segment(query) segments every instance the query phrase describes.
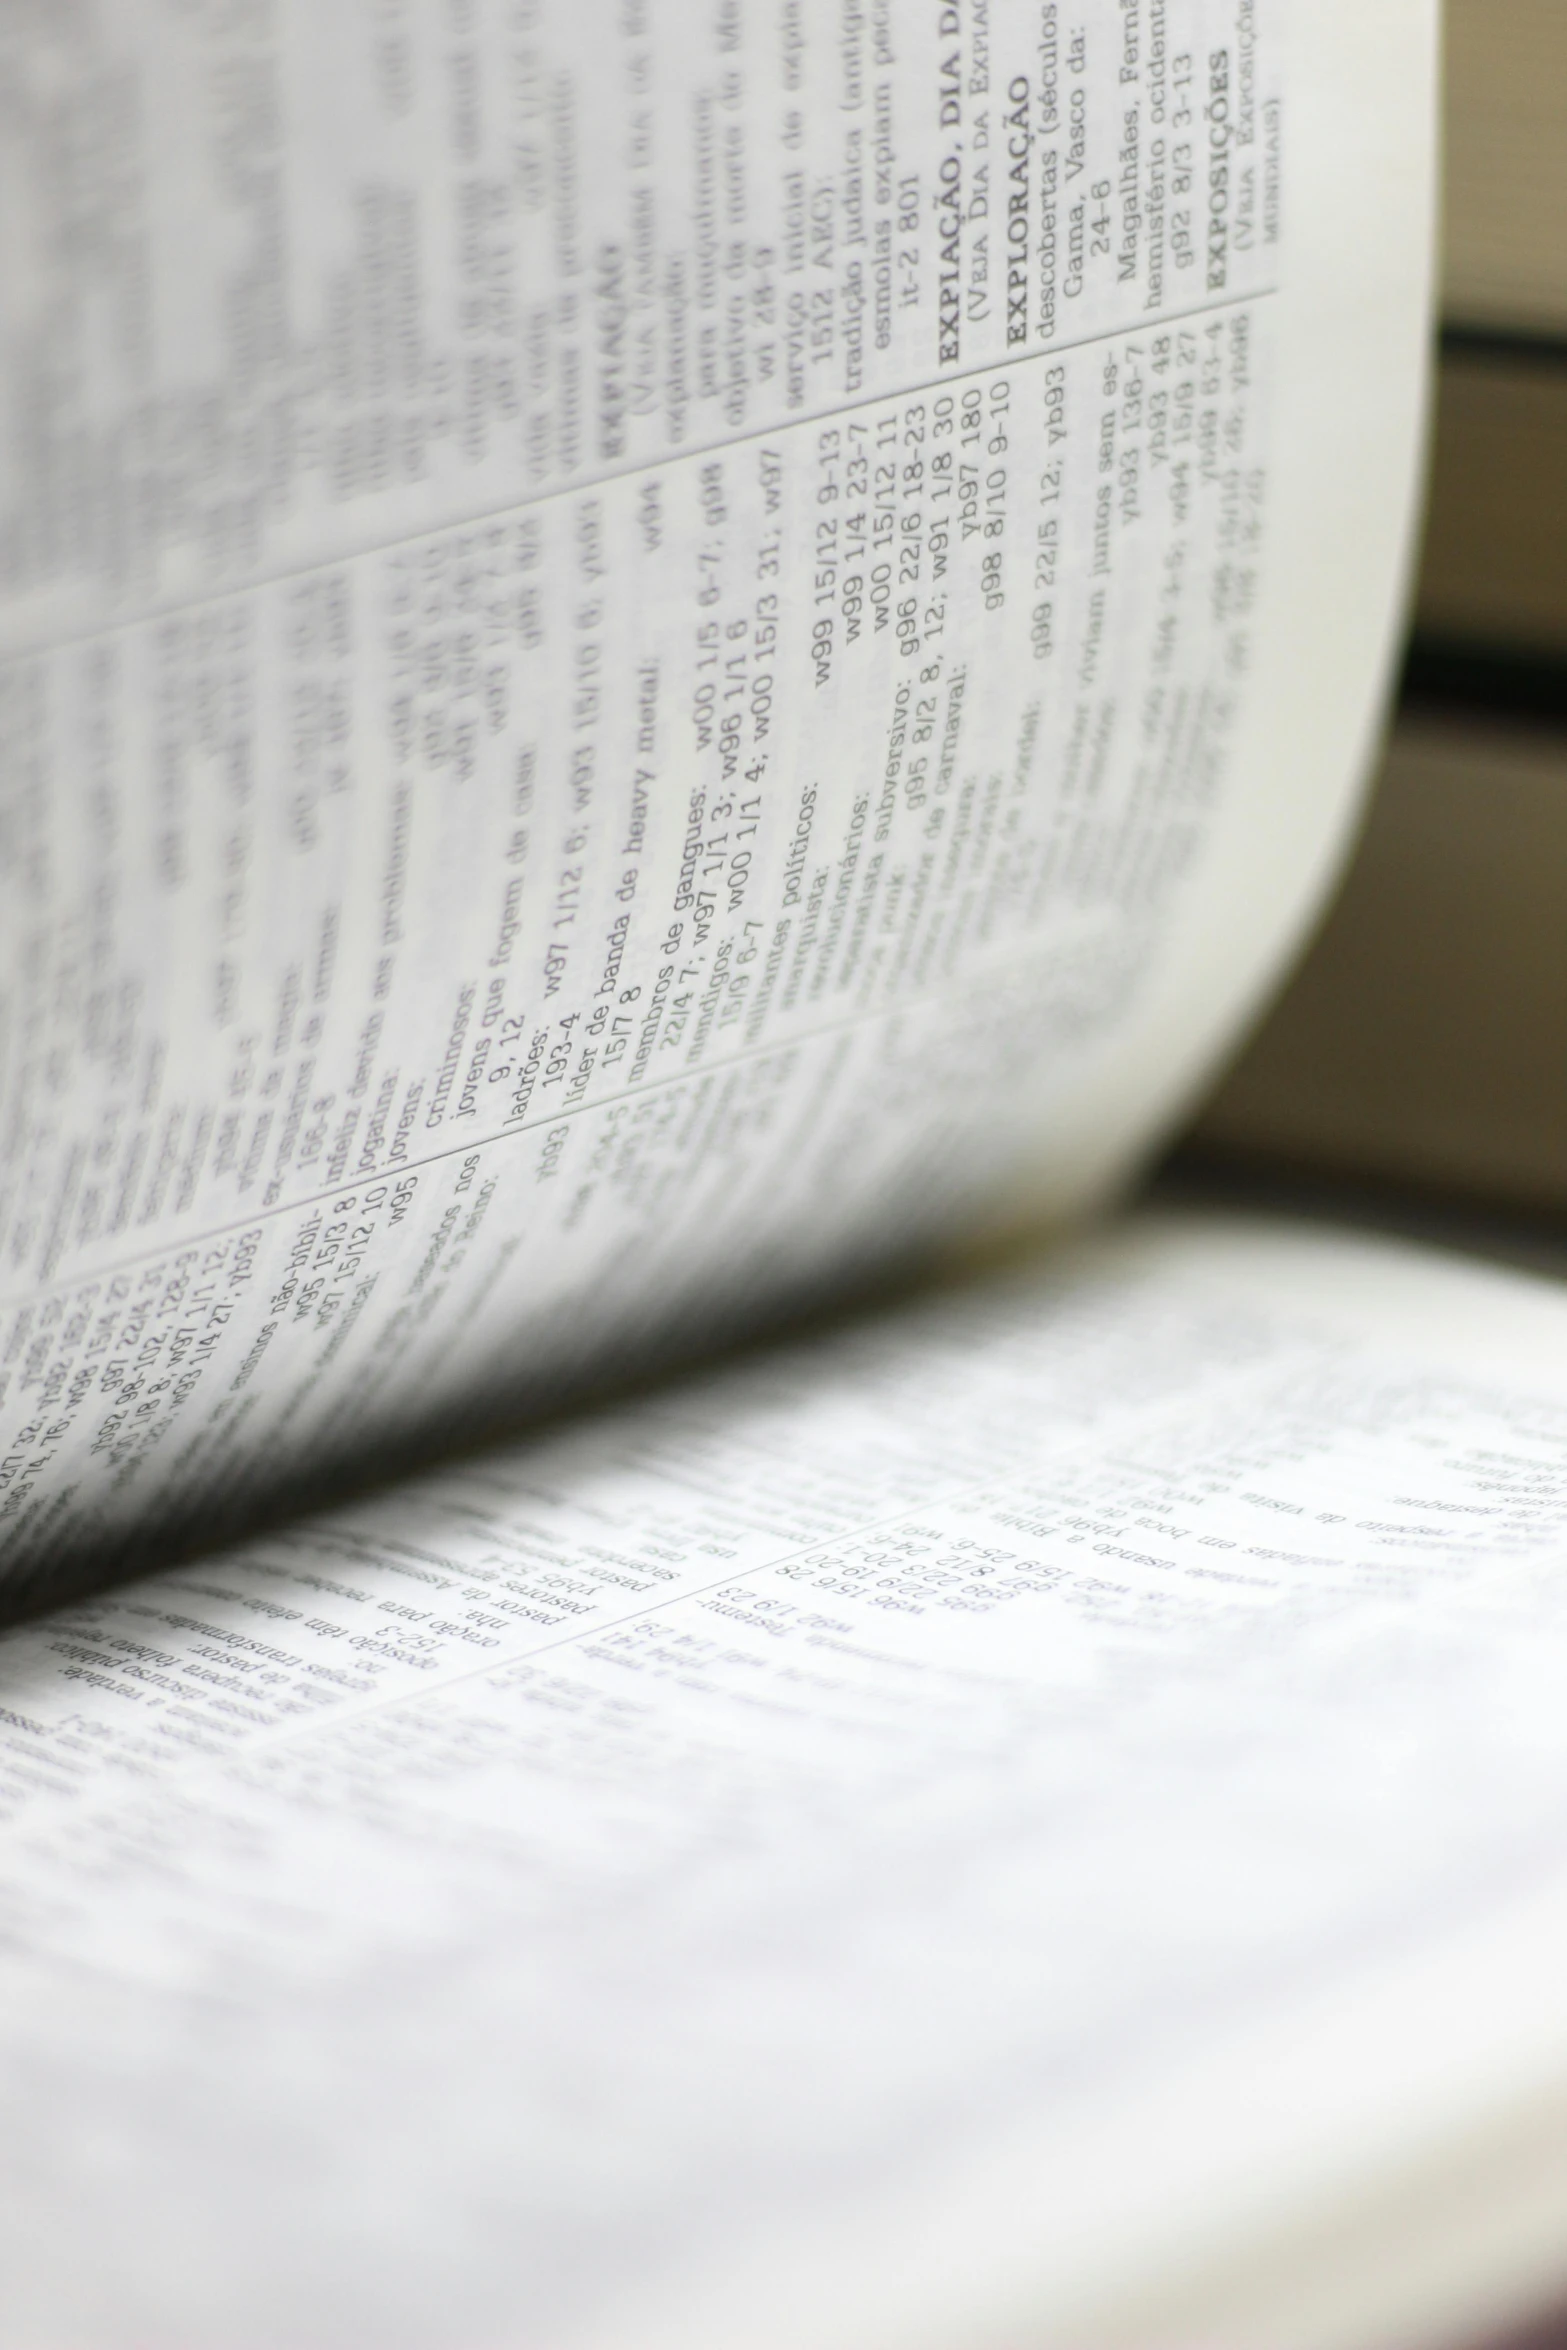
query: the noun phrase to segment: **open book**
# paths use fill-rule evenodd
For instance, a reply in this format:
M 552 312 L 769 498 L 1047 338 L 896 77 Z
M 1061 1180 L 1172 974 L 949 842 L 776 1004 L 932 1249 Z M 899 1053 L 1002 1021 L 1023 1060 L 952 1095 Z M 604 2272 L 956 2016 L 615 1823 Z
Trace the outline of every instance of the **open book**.
M 89 0 L 2 23 L 6 1046 L 0 1412 L 0 1789 L 0 2330 L 16 2345 L 856 2345 L 1395 2340 L 1483 2322 L 1553 2276 L 1567 2228 L 1566 1306 L 1543 1287 L 1306 1233 L 1147 1221 L 766 1346 L 762 1330 L 1013 1224 L 1060 1222 L 1123 1183 L 1262 999 L 1341 856 L 1394 629 L 1418 450 L 1431 192 L 1432 12 L 1418 0 L 1131 0 L 653 6 L 630 0 L 324 0 L 187 7 Z

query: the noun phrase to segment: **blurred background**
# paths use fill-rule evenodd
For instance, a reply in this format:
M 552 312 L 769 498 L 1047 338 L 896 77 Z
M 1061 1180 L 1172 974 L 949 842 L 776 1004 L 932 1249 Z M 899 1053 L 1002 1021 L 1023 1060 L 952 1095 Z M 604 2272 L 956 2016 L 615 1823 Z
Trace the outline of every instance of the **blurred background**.
M 1429 491 L 1411 632 L 1394 721 L 1362 840 L 1338 899 L 1292 983 L 1179 1147 L 1178 1171 L 1339 1181 L 1550 1217 L 1567 1212 L 1567 0 L 1446 0 L 1446 147 L 1440 330 Z

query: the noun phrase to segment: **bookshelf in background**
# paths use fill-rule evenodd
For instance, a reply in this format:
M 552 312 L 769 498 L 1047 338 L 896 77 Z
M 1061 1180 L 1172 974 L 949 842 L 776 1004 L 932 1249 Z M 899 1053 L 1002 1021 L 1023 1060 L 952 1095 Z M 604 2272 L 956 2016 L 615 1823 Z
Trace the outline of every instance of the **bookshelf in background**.
M 1445 16 L 1447 106 L 1444 130 L 1447 201 L 1444 227 L 1443 304 L 1448 318 L 1466 325 L 1547 337 L 1567 334 L 1567 57 L 1567 11 L 1558 0 L 1448 0 Z
M 1185 1149 L 1199 1156 L 1425 1186 L 1536 1208 L 1567 1211 L 1567 4 L 1562 0 L 1448 0 L 1441 328 L 1428 505 L 1403 694 L 1364 836 L 1340 897 L 1280 1001 L 1205 1108 Z

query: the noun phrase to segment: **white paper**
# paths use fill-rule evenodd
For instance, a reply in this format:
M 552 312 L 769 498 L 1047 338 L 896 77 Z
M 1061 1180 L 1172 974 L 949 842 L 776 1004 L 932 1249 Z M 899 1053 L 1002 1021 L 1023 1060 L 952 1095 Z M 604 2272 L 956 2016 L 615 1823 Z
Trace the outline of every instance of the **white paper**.
M 1063 1262 L 747 1363 L 44 1620 L 0 1649 L 0 1736 L 9 1800 L 0 1991 L 0 2270 L 17 2339 L 687 2345 L 1016 2341 L 1070 2322 L 1076 2339 L 1179 2256 L 1367 2180 L 1567 2065 L 1560 1946 L 1532 1935 L 1465 1975 L 1464 1942 L 1567 1874 L 1567 1305 L 1552 1291 L 1379 1245 L 1154 1224 Z
M 1417 441 L 1430 209 L 1431 8 L 1162 0 L 1081 14 L 1047 3 L 671 8 L 636 0 L 251 0 L 225 7 L 86 0 L 0 25 L 7 230 L 0 326 L 0 688 L 8 849 L 0 924 L 9 1036 L 0 1183 L 0 1534 L 11 1601 L 159 1556 L 312 1480 L 357 1474 L 843 1279 L 1020 1193 L 1036 1215 L 1102 1189 L 1168 1119 L 1290 945 L 1339 849 L 1391 631 Z

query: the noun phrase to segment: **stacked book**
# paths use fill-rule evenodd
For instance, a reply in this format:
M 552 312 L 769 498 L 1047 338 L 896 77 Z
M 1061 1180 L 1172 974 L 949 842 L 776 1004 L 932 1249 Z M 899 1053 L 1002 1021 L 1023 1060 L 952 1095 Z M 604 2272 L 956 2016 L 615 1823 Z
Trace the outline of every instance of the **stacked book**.
M 1567 1202 L 1567 246 L 1567 13 L 1553 0 L 1449 0 L 1442 310 L 1427 510 L 1403 695 L 1368 824 L 1339 899 L 1306 961 L 1205 1114 L 1198 1133 L 1205 1149 L 1550 1209 Z

